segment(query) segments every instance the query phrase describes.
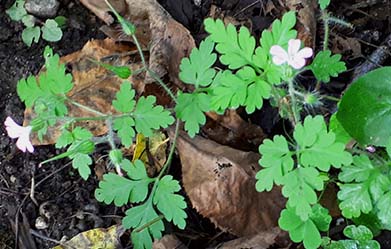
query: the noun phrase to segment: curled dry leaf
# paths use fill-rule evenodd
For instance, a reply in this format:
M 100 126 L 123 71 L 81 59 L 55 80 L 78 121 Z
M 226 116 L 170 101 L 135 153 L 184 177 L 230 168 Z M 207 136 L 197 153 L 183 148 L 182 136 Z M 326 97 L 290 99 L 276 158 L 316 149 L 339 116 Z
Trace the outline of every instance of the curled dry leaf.
M 225 146 L 220 145 L 210 140 L 205 139 L 199 136 L 191 139 L 182 131 L 178 137 L 177 146 L 182 166 L 183 182 L 185 190 L 190 199 L 192 204 L 201 215 L 208 218 L 217 226 L 224 231 L 227 231 L 238 236 L 246 236 L 253 235 L 277 226 L 277 222 L 280 212 L 285 204 L 285 200 L 281 194 L 280 189 L 276 188 L 269 192 L 258 193 L 255 189 L 255 174 L 260 168 L 258 164 L 259 154 L 251 152 L 244 152 Z
M 116 113 L 112 107 L 111 102 L 115 97 L 115 93 L 118 91 L 123 80 L 119 78 L 111 72 L 98 65 L 90 60 L 91 59 L 116 66 L 128 65 L 133 72 L 143 67 L 134 47 L 122 44 L 117 44 L 111 39 L 97 40 L 90 41 L 79 51 L 61 58 L 60 62 L 66 64 L 71 71 L 73 77 L 74 87 L 68 95 L 69 98 L 82 104 L 105 113 Z M 33 145 L 53 144 L 60 134 L 59 125 L 53 128 L 49 128 L 47 134 L 41 143 L 36 136 L 32 140 Z M 107 129 L 103 121 L 89 121 L 77 124 L 88 128 L 96 136 L 102 135 L 106 133 Z M 94 114 L 73 105 L 69 105 L 68 108 L 70 116 L 80 117 L 87 116 L 94 116 Z M 134 88 L 139 92 L 143 91 L 143 75 L 132 75 L 129 79 L 132 83 Z M 32 118 L 32 109 L 26 109 L 25 114 L 25 123 L 29 123 Z
M 182 25 L 173 19 L 156 0 L 123 0 L 126 6 L 124 10 L 120 8 L 118 9 L 125 19 L 133 23 L 136 27 L 136 36 L 144 49 L 149 49 L 150 56 L 149 61 L 149 68 L 162 78 L 167 74 L 174 84 L 182 85 L 178 78 L 179 66 L 182 58 L 188 56 L 193 47 L 195 47 L 195 43 L 189 31 Z M 109 9 L 105 5 L 104 0 L 81 0 L 81 2 L 103 20 L 106 21 L 103 13 L 108 13 Z M 120 32 L 120 28 L 117 24 L 111 27 L 105 27 L 103 30 L 106 34 L 117 40 L 132 40 L 128 37 L 126 37 Z M 154 81 L 150 76 L 145 80 L 149 83 Z

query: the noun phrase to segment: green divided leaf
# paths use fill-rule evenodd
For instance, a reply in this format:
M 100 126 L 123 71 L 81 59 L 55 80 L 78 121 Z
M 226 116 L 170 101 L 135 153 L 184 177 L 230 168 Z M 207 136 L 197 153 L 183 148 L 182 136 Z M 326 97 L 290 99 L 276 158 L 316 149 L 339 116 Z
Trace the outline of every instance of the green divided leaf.
M 190 137 L 194 137 L 199 131 L 201 125 L 205 125 L 206 119 L 204 112 L 210 111 L 210 98 L 207 94 L 203 93 L 182 93 L 178 95 L 177 102 L 175 109 L 176 114 L 179 119 L 185 122 L 185 129 L 188 133 Z
M 304 121 L 304 124 L 298 124 L 295 128 L 294 137 L 298 144 L 300 149 L 300 164 L 307 166 L 313 166 L 323 171 L 328 172 L 331 166 L 338 168 L 342 165 L 348 165 L 353 161 L 350 153 L 345 151 L 345 146 L 343 143 L 335 142 L 335 133 L 327 131 L 326 125 L 322 116 L 319 115 L 315 117 L 307 116 Z
M 23 79 L 19 80 L 17 87 L 17 92 L 22 101 L 24 101 L 27 107 L 33 107 L 39 99 L 39 106 L 34 109 L 38 115 L 42 114 L 43 116 L 50 117 L 62 117 L 67 113 L 67 109 L 64 103 L 64 95 L 72 89 L 73 85 L 71 75 L 65 73 L 65 66 L 59 63 L 59 55 L 53 55 L 52 50 L 47 46 L 44 53 L 46 72 L 39 75 L 39 85 L 34 76 L 29 76 L 27 80 Z
M 117 133 L 120 139 L 121 139 L 121 143 L 127 148 L 129 148 L 131 144 L 132 146 L 134 135 L 135 137 L 135 132 L 133 128 L 131 127 L 135 125 L 135 124 L 134 120 L 130 117 L 120 117 L 122 118 L 117 118 L 113 120 L 113 127 L 116 132 L 117 130 Z
M 380 168 L 374 167 L 369 159 L 366 155 L 362 155 L 353 157 L 353 164 L 350 166 L 346 166 L 342 168 L 342 172 L 338 175 L 340 180 L 348 183 L 340 185 L 340 190 L 338 193 L 338 197 L 341 201 L 339 205 L 344 216 L 348 218 L 359 217 L 363 213 L 368 214 L 373 208 L 375 203 L 379 201 L 383 196 L 384 199 L 384 193 L 391 182 L 386 176 L 381 173 Z M 381 201 L 380 204 L 384 204 Z
M 269 55 L 270 55 L 270 48 L 274 45 L 278 45 L 286 48 L 289 40 L 291 39 L 295 39 L 297 35 L 297 31 L 293 29 L 296 23 L 295 11 L 291 11 L 284 14 L 281 21 L 277 19 L 273 22 L 271 31 L 267 30 L 263 30 L 260 42 L 262 51 Z M 258 52 L 261 53 L 261 50 Z
M 308 217 L 311 213 L 311 205 L 317 203 L 317 197 L 316 190 L 319 191 L 323 189 L 323 180 L 315 168 L 298 168 L 284 176 L 284 185 L 282 189 L 282 193 L 284 197 L 288 198 L 287 206 L 295 208 L 297 214 L 303 221 L 308 219 Z
M 132 88 L 130 82 L 125 81 L 121 84 L 120 89 L 116 94 L 116 99 L 112 103 L 114 108 L 118 111 L 124 113 L 128 113 L 134 110 L 136 103 L 134 99 L 135 95 L 135 91 Z M 113 128 L 117 133 L 121 140 L 121 142 L 127 149 L 133 143 L 133 139 L 135 135 L 135 131 L 134 131 L 133 127 L 135 123 L 134 119 L 129 116 L 125 116 L 123 117 L 115 118 L 113 121 Z
M 259 78 L 251 67 L 244 67 L 235 74 L 228 70 L 225 71 L 219 75 L 219 83 L 212 86 L 211 108 L 217 111 L 229 108 L 236 108 L 240 106 L 246 106 L 246 111 L 249 113 L 253 112 L 256 108 L 261 108 L 263 103 L 263 98 L 270 98 L 271 86 L 267 82 Z
M 391 121 L 391 67 L 382 67 L 366 74 L 355 81 L 351 85 L 345 93 L 341 100 L 337 114 L 337 118 L 348 133 L 362 145 L 369 145 L 385 146 L 391 136 L 391 129 L 379 128 L 380 127 L 390 127 Z
M 126 215 L 122 221 L 122 225 L 127 229 L 134 228 L 131 234 L 131 238 L 135 249 L 148 249 L 152 248 L 153 240 L 160 239 L 162 235 L 161 233 L 164 229 L 164 225 L 161 219 L 156 212 L 153 207 L 152 202 L 148 201 L 145 204 L 131 208 L 126 211 Z M 140 227 L 145 226 L 141 231 L 136 231 Z M 147 224 L 150 226 L 146 226 Z
M 25 102 L 26 107 L 32 107 L 34 103 L 38 98 L 47 96 L 46 95 L 46 94 L 38 85 L 36 80 L 34 76 L 30 76 L 26 79 L 22 79 L 18 81 L 17 87 L 17 91 L 18 95 L 23 102 Z
M 41 29 L 42 31 L 42 38 L 46 40 L 46 41 L 53 42 L 59 41 L 62 37 L 63 34 L 61 29 L 58 25 L 56 21 L 52 19 L 47 19 Z
M 283 210 L 280 217 L 279 222 L 279 226 L 284 230 L 288 231 L 291 239 L 295 242 L 299 242 L 303 241 L 304 245 L 306 249 L 314 249 L 318 248 L 321 244 L 322 240 L 319 231 L 328 231 L 331 220 L 331 216 L 328 214 L 328 210 L 322 207 L 318 203 L 312 207 L 310 217 L 306 220 L 303 221 L 295 212 L 292 208 L 288 208 Z
M 61 134 L 56 143 L 56 148 L 63 148 L 77 141 L 89 140 L 93 137 L 92 133 L 88 130 L 84 128 L 80 127 L 76 127 L 71 131 L 67 130 L 69 129 L 64 129 Z
M 256 176 L 257 180 L 256 187 L 257 191 L 261 192 L 267 190 L 265 191 L 269 191 L 273 188 L 273 183 L 280 185 L 283 183 L 283 177 L 290 172 L 293 168 L 294 161 L 293 160 L 286 139 L 282 136 L 278 135 L 273 137 L 273 141 L 269 139 L 265 139 L 263 143 L 259 148 L 259 151 L 262 157 L 258 163 L 265 168 L 258 172 Z
M 376 204 L 376 208 L 378 217 L 382 223 L 385 227 L 390 228 L 391 226 L 391 208 L 390 210 L 391 202 L 391 191 L 388 191 L 380 197 Z
M 373 208 L 368 186 L 360 183 L 353 183 L 351 184 L 345 184 L 340 187 L 340 191 L 338 193 L 338 197 L 341 201 L 339 206 L 341 209 L 344 216 L 348 218 L 357 217 L 362 213 L 369 213 Z
M 323 82 L 326 83 L 330 81 L 330 76 L 336 77 L 340 73 L 346 71 L 346 67 L 344 62 L 339 59 L 341 59 L 341 55 L 337 54 L 331 56 L 331 51 L 329 50 L 325 50 L 327 51 L 322 51 L 317 54 L 312 63 L 308 68 L 312 70 L 314 74 L 317 79 L 318 80 Z
M 157 207 L 159 211 L 163 214 L 167 221 L 173 221 L 173 223 L 181 229 L 184 229 L 186 225 L 185 219 L 187 215 L 184 210 L 187 206 L 183 196 L 174 193 L 179 191 L 181 189 L 178 181 L 174 180 L 171 175 L 166 175 L 158 183 L 156 191 L 154 195 L 153 202 Z
M 113 202 L 117 206 L 123 206 L 129 202 L 133 202 L 135 203 L 143 201 L 147 197 L 149 184 L 154 180 L 150 178 L 147 175 L 144 164 L 138 160 L 133 164 L 129 160 L 125 159 L 121 163 L 121 167 L 127 172 L 129 179 L 126 178 L 113 173 L 109 173 L 104 175 L 103 180 L 99 184 L 99 188 L 95 192 L 95 198 L 99 201 L 109 204 Z
M 247 94 L 247 82 L 246 82 L 231 72 L 232 71 L 225 70 L 221 76 L 220 84 L 213 88 L 213 94 L 211 100 L 211 108 L 215 110 L 224 110 L 228 108 L 236 108 L 244 104 Z
M 366 227 L 361 225 L 359 226 L 350 225 L 345 228 L 343 232 L 345 236 L 353 240 L 346 240 L 338 241 L 337 243 L 341 242 L 344 247 L 342 247 L 348 249 L 353 248 L 364 249 L 368 248 L 375 249 L 380 249 L 380 245 L 377 241 L 373 240 L 373 235 L 371 231 Z M 345 246 L 345 245 L 349 245 L 350 247 Z
M 63 148 L 70 144 L 74 141 L 74 136 L 73 138 L 72 132 L 71 132 L 66 129 L 64 129 L 59 137 L 56 142 L 55 147 L 58 148 Z
M 92 164 L 92 160 L 91 157 L 86 154 L 80 153 L 78 153 L 73 156 L 72 164 L 73 168 L 77 169 L 79 173 L 80 176 L 86 181 L 91 173 L 91 170 L 89 166 Z
M 217 57 L 215 53 L 212 53 L 214 48 L 214 43 L 209 39 L 205 39 L 207 40 L 202 41 L 199 48 L 193 48 L 189 58 L 183 58 L 180 65 L 180 69 L 179 78 L 184 82 L 188 84 L 193 84 L 197 88 L 200 86 L 208 86 L 212 81 L 216 73 L 212 67 L 215 62 Z
M 20 21 L 27 13 L 24 7 L 25 1 L 26 0 L 16 0 L 12 6 L 8 9 L 7 8 L 6 12 L 10 18 L 14 21 Z
M 41 32 L 39 27 L 28 27 L 24 29 L 22 33 L 22 39 L 25 44 L 29 47 L 30 47 L 33 42 L 38 43 L 40 38 Z
M 66 73 L 66 69 L 65 64 L 60 64 L 60 58 L 58 54 L 54 54 L 51 48 L 47 46 L 44 51 L 45 63 L 46 72 L 40 75 L 39 83 L 42 88 L 55 94 L 64 95 L 68 93 L 73 87 L 72 78 L 72 74 Z
M 363 226 L 358 226 L 350 225 L 345 228 L 343 232 L 345 236 L 352 239 L 363 242 L 366 241 L 371 240 L 373 237 L 372 233 L 367 227 Z
M 260 109 L 263 105 L 263 99 L 266 99 L 270 97 L 271 87 L 267 82 L 259 78 L 257 79 L 256 79 L 254 83 L 249 85 L 247 89 L 247 98 L 245 102 L 246 110 L 247 113 L 249 114 L 253 113 L 256 109 Z
M 318 0 L 321 10 L 325 10 L 328 6 L 329 5 L 331 0 Z
M 135 98 L 135 90 L 132 89 L 131 84 L 131 83 L 126 81 L 121 84 L 120 89 L 116 94 L 116 99 L 112 101 L 112 104 L 115 109 L 116 110 L 123 113 L 127 113 L 132 111 L 134 109 L 135 103 L 134 96 Z
M 137 132 L 141 133 L 145 136 L 150 136 L 153 134 L 153 130 L 159 129 L 160 127 L 165 128 L 174 123 L 174 118 L 170 114 L 170 112 L 166 110 L 161 105 L 154 106 L 156 101 L 156 97 L 152 96 L 145 97 L 141 97 L 138 101 L 134 113 L 135 127 Z
M 209 18 L 204 21 L 205 29 L 210 35 L 210 39 L 214 41 L 217 44 L 216 49 L 221 55 L 220 58 L 221 63 L 228 66 L 230 70 L 231 69 L 237 69 L 243 66 L 252 64 L 252 57 L 254 52 L 255 46 L 255 38 L 251 36 L 249 30 L 245 27 L 240 28 L 238 33 L 236 29 L 232 24 L 228 24 L 226 28 L 224 24 L 221 19 L 214 20 Z
M 295 39 L 297 35 L 297 31 L 293 29 L 296 23 L 296 19 L 295 12 L 291 11 L 284 14 L 281 21 L 279 20 L 275 20 L 272 25 L 272 31 L 264 30 L 261 37 L 260 42 L 260 47 L 255 48 L 255 53 L 253 57 L 253 61 L 255 65 L 263 70 L 266 78 L 268 82 L 273 84 L 277 84 L 281 83 L 281 79 L 282 71 L 281 67 L 277 66 L 273 63 L 271 59 L 270 48 L 274 45 L 279 45 L 285 48 L 287 48 L 288 41 L 291 39 Z

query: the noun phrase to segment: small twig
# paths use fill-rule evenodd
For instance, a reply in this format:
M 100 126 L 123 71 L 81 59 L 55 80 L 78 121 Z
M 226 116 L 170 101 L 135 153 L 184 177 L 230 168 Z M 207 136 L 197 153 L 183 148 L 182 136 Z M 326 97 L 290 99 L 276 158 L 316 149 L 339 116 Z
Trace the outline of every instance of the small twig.
M 36 184 L 35 185 L 36 188 L 48 179 L 52 177 L 54 175 L 61 171 L 70 165 L 71 165 L 71 162 L 66 163 L 63 167 L 62 167 L 54 171 L 41 180 Z
M 48 237 L 43 235 L 32 229 L 30 229 L 30 233 L 34 236 L 35 236 L 43 240 L 45 240 L 53 242 L 62 246 L 66 248 L 67 248 L 78 249 L 70 245 L 68 245 L 62 242 Z
M 10 187 L 7 181 L 4 176 L 0 173 L 1 182 L 2 180 L 5 184 L 7 188 L 11 188 Z
M 36 206 L 40 206 L 39 205 L 36 199 L 35 198 L 34 193 L 35 195 L 35 179 L 34 175 L 32 175 L 31 182 L 30 197 L 30 198 L 34 203 Z
M 377 48 L 369 57 L 365 62 L 355 69 L 353 75 L 353 80 L 351 81 L 354 81 L 361 76 L 377 68 L 383 64 L 389 57 L 391 53 L 391 34 L 386 37 L 387 38 L 383 41 L 382 45 Z

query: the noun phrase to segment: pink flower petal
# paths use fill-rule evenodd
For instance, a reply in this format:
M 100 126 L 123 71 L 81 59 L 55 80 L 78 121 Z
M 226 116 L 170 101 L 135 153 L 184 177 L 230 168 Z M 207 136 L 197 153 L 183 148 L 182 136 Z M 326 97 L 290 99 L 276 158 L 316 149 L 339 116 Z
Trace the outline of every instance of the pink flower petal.
M 7 117 L 4 123 L 5 124 L 8 135 L 11 138 L 15 138 L 19 137 L 22 132 L 23 134 L 23 127 L 17 124 L 12 118 L 8 117 Z
M 313 54 L 313 50 L 311 48 L 307 47 L 306 47 L 302 49 L 295 55 L 302 58 L 310 58 Z
M 290 61 L 289 64 L 291 66 L 295 69 L 301 69 L 305 64 L 305 59 L 300 57 L 296 57 L 298 58 L 292 58 L 294 59 Z
M 33 127 L 29 126 L 24 127 L 17 124 L 12 118 L 8 117 L 7 117 L 4 123 L 6 125 L 6 129 L 9 137 L 12 138 L 18 138 L 16 145 L 21 151 L 26 152 L 26 148 L 29 152 L 34 152 L 34 148 L 29 138 L 32 128 Z
M 288 54 L 291 56 L 295 56 L 298 52 L 300 48 L 301 44 L 301 41 L 298 39 L 290 39 L 288 42 Z
M 275 45 L 271 47 L 270 52 L 270 53 L 272 56 L 273 63 L 277 65 L 280 65 L 287 62 L 289 59 L 289 57 L 287 53 L 281 46 Z

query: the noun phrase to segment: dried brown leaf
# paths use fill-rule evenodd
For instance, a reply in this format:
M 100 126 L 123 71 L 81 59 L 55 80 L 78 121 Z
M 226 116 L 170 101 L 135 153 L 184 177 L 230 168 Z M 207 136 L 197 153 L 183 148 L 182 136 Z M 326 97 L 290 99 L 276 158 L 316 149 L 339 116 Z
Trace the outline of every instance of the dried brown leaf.
M 174 235 L 165 235 L 160 239 L 154 242 L 152 248 L 155 249 L 174 249 L 172 248 L 179 249 L 187 249 L 187 247 Z
M 183 182 L 185 190 L 190 199 L 192 204 L 198 211 L 202 215 L 208 218 L 217 226 L 224 231 L 227 231 L 238 236 L 242 236 L 253 235 L 272 228 L 276 226 L 280 212 L 284 206 L 285 200 L 280 193 L 280 189 L 276 188 L 269 192 L 258 193 L 255 189 L 255 174 L 260 169 L 258 164 L 259 154 L 251 152 L 244 152 L 225 146 L 216 143 L 198 136 L 191 140 L 184 132 L 181 132 L 178 138 L 177 147 L 182 165 Z
M 275 244 L 277 236 L 282 232 L 279 228 L 274 228 L 269 231 L 264 231 L 259 233 L 252 236 L 248 236 L 229 241 L 224 243 L 220 244 L 218 248 L 223 249 L 234 249 L 241 248 L 262 249 L 266 249 L 270 248 L 273 244 Z
M 149 68 L 162 78 L 166 75 L 169 76 L 172 82 L 181 86 L 181 83 L 178 78 L 179 68 L 180 62 L 183 57 L 188 56 L 193 47 L 195 47 L 195 43 L 189 31 L 182 25 L 174 20 L 164 8 L 154 0 L 125 0 L 126 8 L 122 13 L 125 19 L 133 23 L 136 27 L 136 36 L 144 49 L 148 49 L 150 54 L 149 63 Z M 132 40 L 120 33 L 118 25 L 110 27 L 106 27 L 102 30 L 108 35 L 115 39 L 122 40 Z M 94 4 L 100 6 L 104 4 L 104 0 L 83 0 L 82 2 L 87 8 Z M 104 6 L 99 9 L 90 9 L 100 17 L 103 16 L 102 12 L 108 12 L 108 8 Z M 154 81 L 152 77 L 148 77 L 145 83 L 150 83 Z

